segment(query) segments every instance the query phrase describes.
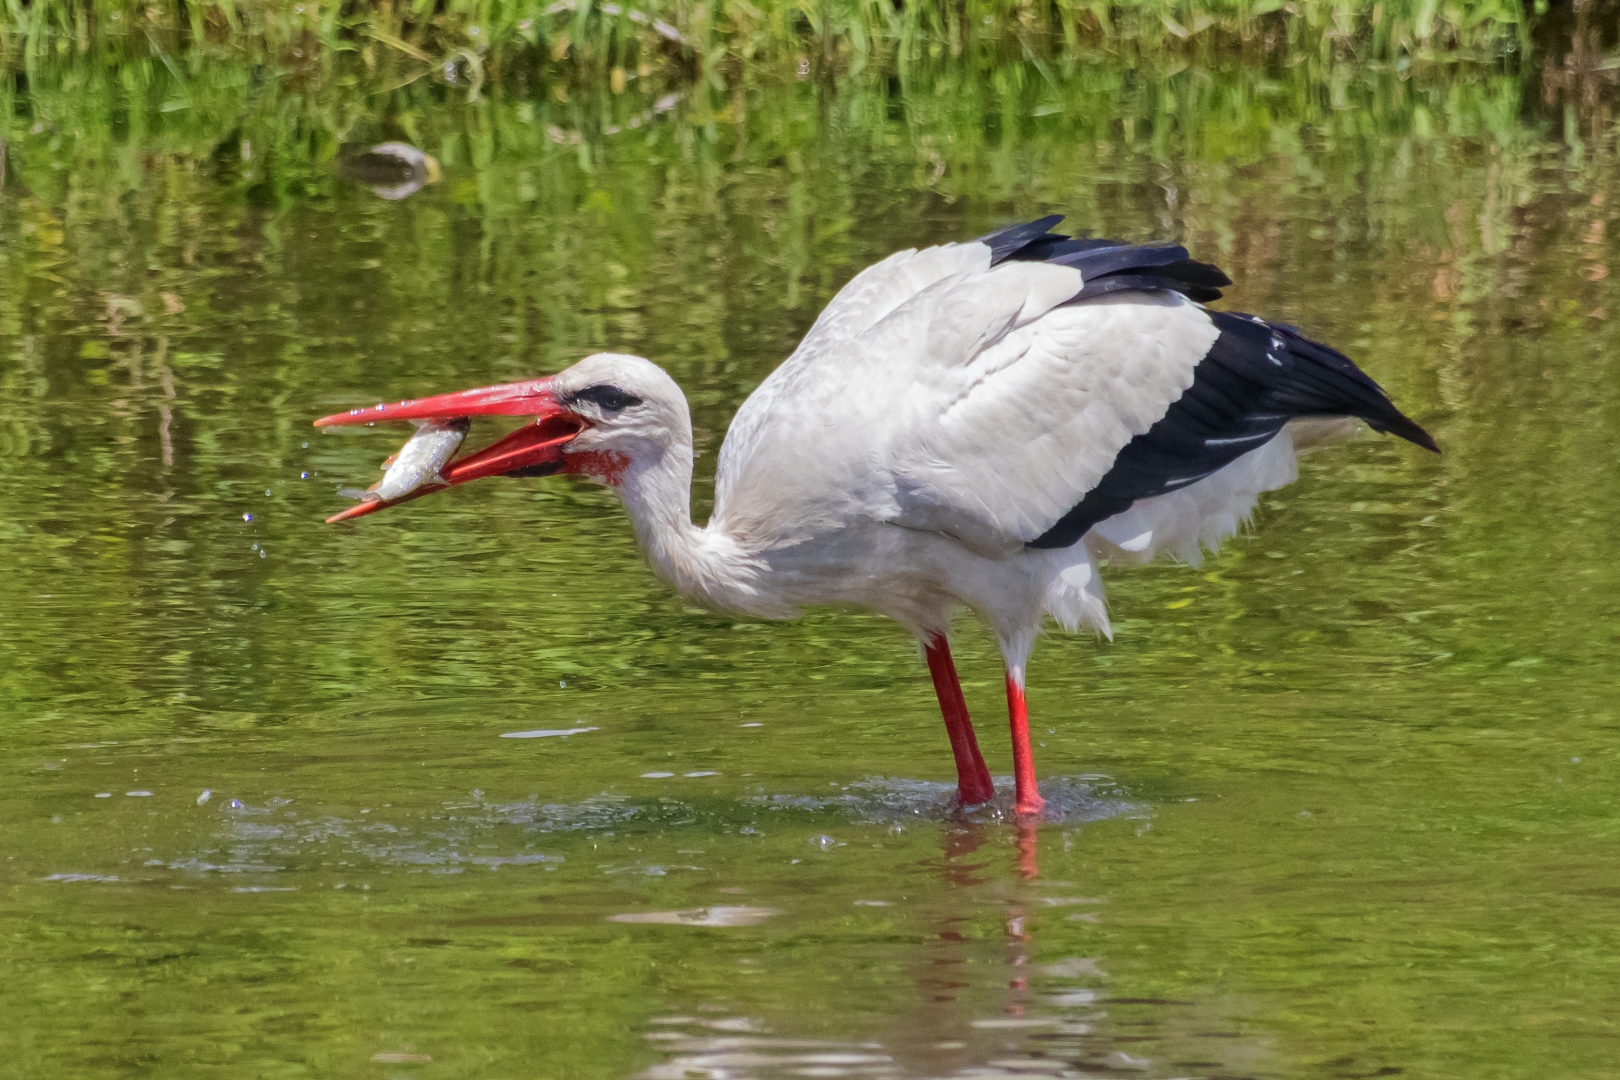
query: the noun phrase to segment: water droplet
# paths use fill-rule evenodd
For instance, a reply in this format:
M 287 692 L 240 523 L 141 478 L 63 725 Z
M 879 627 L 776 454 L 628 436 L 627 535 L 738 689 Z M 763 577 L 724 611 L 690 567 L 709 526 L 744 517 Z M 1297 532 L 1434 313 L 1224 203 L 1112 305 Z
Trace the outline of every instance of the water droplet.
M 300 479 L 308 479 L 310 475 L 308 471 L 304 471 L 300 473 Z
M 814 843 L 824 850 L 835 845 L 836 841 L 829 836 L 823 834 L 815 838 Z
M 673 772 L 661 771 L 655 771 L 641 774 L 641 778 L 657 779 L 670 778 L 674 776 Z
M 244 513 L 242 516 L 242 520 L 245 522 L 251 522 L 253 519 L 253 515 L 250 513 Z
M 1579 756 L 1575 756 L 1570 759 L 1572 763 L 1578 764 L 1581 762 L 1581 758 Z
M 565 680 L 559 680 L 559 688 L 566 688 L 567 685 Z
M 303 449 L 304 448 L 308 448 L 310 443 L 306 441 L 301 444 Z
M 233 799 L 227 804 L 227 808 L 233 810 L 239 810 L 244 808 L 244 804 L 238 799 Z
M 273 493 L 272 490 L 267 488 L 265 491 L 265 494 L 267 497 L 272 496 Z
M 250 546 L 250 550 L 256 551 L 259 550 L 259 546 L 256 542 Z
M 95 793 L 95 798 L 101 799 L 110 798 L 112 797 L 112 793 L 110 792 Z
M 204 789 L 196 800 L 196 804 L 200 806 L 206 804 L 212 797 L 212 791 L 209 789 Z
M 259 557 L 263 558 L 267 557 L 267 551 L 263 550 L 259 550 Z
M 153 793 L 148 790 L 131 790 L 126 792 L 126 797 L 150 797 Z

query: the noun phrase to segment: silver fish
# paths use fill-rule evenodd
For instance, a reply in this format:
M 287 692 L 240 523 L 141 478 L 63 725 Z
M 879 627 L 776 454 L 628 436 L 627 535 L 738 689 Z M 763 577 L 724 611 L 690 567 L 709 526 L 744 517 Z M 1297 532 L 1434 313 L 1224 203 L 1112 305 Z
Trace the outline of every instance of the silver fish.
M 340 494 L 367 502 L 392 501 L 402 498 L 424 486 L 446 484 L 440 471 L 453 457 L 467 434 L 470 424 L 469 417 L 446 419 L 414 420 L 418 430 L 386 464 L 386 472 L 382 479 L 367 490 L 341 489 Z

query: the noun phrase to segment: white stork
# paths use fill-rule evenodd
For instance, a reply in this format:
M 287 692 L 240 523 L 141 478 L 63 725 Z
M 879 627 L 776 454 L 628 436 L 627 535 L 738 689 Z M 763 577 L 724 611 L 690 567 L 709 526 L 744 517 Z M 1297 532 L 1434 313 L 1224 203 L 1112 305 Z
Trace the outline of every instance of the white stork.
M 988 802 L 995 795 L 962 695 L 947 640 L 953 611 L 968 607 L 993 630 L 1004 656 L 1018 815 L 1040 812 L 1025 700 L 1025 664 L 1047 614 L 1065 628 L 1111 633 L 1097 568 L 1173 556 L 1194 564 L 1249 516 L 1259 495 L 1296 479 L 1296 451 L 1359 420 L 1434 451 L 1434 441 L 1346 357 L 1286 326 L 1205 308 L 1231 280 L 1178 246 L 1069 238 L 1050 231 L 1062 218 L 1054 215 L 964 243 L 901 251 L 858 274 L 831 301 L 794 353 L 742 403 L 719 453 L 713 518 L 701 527 L 690 516 L 693 440 L 687 401 L 671 377 L 647 359 L 612 353 L 594 354 L 549 378 L 447 394 L 322 418 L 317 425 L 495 414 L 533 416 L 537 421 L 443 469 L 442 480 L 407 497 L 488 476 L 586 475 L 609 485 L 620 496 L 653 569 L 683 596 L 716 609 L 768 619 L 792 619 L 808 606 L 847 605 L 891 616 L 921 641 L 955 756 L 960 804 Z M 334 517 L 356 517 L 390 504 L 371 501 Z

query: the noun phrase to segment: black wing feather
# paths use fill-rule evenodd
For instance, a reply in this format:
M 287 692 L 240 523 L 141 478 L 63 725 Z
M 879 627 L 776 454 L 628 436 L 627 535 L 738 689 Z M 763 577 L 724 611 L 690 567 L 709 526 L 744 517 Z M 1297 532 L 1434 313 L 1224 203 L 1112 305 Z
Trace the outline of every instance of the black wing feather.
M 991 266 L 996 265 L 1023 249 L 1046 238 L 1052 228 L 1063 220 L 1063 215 L 1049 215 L 1033 222 L 1012 226 L 979 238 L 978 241 L 989 245 L 992 251 Z M 1058 236 L 1058 240 L 1067 239 Z
M 1171 290 L 1178 292 L 1197 302 L 1204 303 L 1218 300 L 1223 296 L 1220 289 L 1187 282 L 1161 274 L 1120 273 L 1083 281 L 1082 289 L 1071 302 L 1085 300 L 1115 292 L 1133 291 L 1137 292 Z
M 1115 292 L 1169 290 L 1179 292 L 1198 302 L 1208 302 L 1221 298 L 1220 290 L 1233 282 L 1215 266 L 1192 260 L 1184 247 L 1173 244 L 1133 244 L 1118 240 L 1095 238 L 1074 238 L 1050 231 L 1064 219 L 1056 214 L 1029 223 L 1012 226 L 978 239 L 991 247 L 991 266 L 1007 261 L 1036 261 L 1071 266 L 1081 272 L 1083 286 L 1075 301 Z
M 1277 435 L 1294 418 L 1356 416 L 1374 428 L 1439 452 L 1430 435 L 1396 408 L 1379 386 L 1343 354 L 1310 339 L 1295 327 L 1269 323 L 1250 315 L 1208 312 L 1220 335 L 1195 368 L 1193 384 L 1148 431 L 1130 441 L 1095 488 L 1029 547 L 1052 548 L 1071 546 L 1097 523 L 1129 508 L 1138 499 L 1164 494 L 1201 480 Z M 1116 240 L 1071 237 L 1051 231 L 1063 218 L 1054 214 L 1029 223 L 1012 226 L 981 238 L 992 250 L 992 266 L 1005 261 L 1039 261 L 1075 267 L 1081 273 L 1082 287 L 1070 304 L 1118 292 L 1177 292 L 1200 304 L 1218 300 L 1231 281 L 1218 267 L 1191 259 L 1185 247 L 1172 244 L 1135 245 Z
M 1131 439 L 1096 487 L 1029 547 L 1058 548 L 1073 545 L 1094 525 L 1129 508 L 1136 500 L 1167 493 L 1201 480 L 1277 435 L 1289 420 L 1306 417 L 1357 416 L 1373 427 L 1438 452 L 1432 437 L 1395 407 L 1375 382 L 1339 352 L 1307 338 L 1292 327 L 1272 325 L 1252 316 L 1210 311 L 1220 335 L 1194 370 L 1194 383 L 1148 431 Z

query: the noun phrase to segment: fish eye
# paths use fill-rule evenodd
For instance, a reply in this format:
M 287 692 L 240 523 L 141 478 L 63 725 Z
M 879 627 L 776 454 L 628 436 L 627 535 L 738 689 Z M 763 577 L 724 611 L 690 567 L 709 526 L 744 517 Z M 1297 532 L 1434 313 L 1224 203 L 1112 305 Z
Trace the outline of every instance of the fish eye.
M 573 395 L 574 401 L 587 401 L 595 404 L 606 413 L 617 413 L 624 409 L 642 403 L 640 399 L 615 386 L 608 384 L 602 384 L 582 389 Z

